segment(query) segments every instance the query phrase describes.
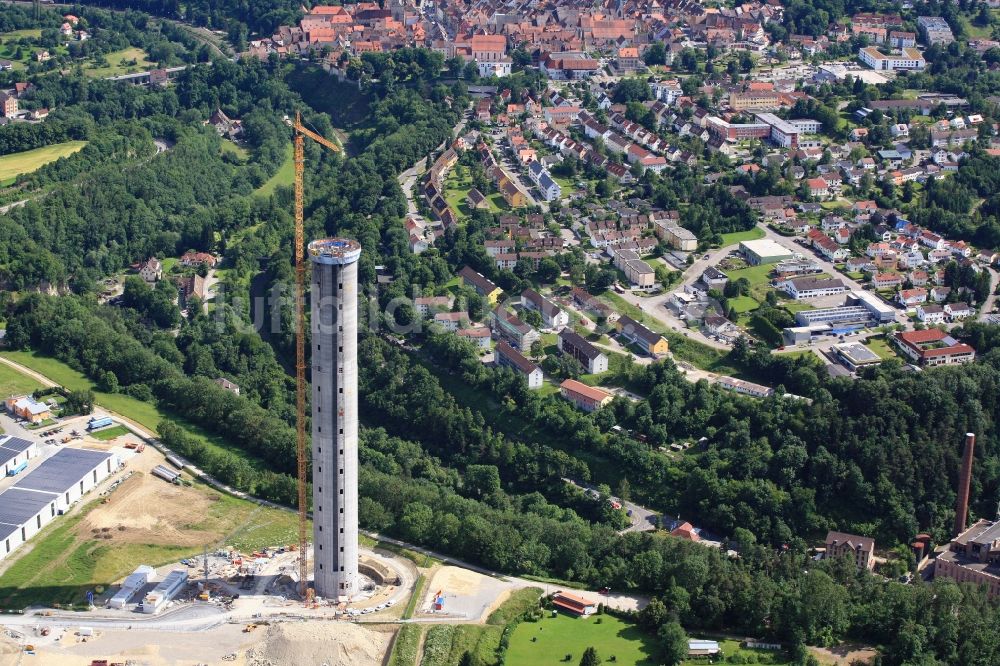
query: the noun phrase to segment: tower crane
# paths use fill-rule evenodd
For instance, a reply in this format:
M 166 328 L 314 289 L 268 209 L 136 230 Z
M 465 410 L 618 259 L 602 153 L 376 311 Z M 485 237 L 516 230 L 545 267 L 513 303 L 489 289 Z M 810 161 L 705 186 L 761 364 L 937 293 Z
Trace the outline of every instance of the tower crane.
M 303 599 L 308 601 L 307 508 L 307 494 L 305 412 L 306 407 L 305 350 L 305 321 L 304 312 L 305 294 L 304 223 L 304 145 L 306 136 L 336 153 L 341 151 L 340 146 L 304 126 L 299 112 L 296 112 L 294 122 L 290 123 L 295 131 L 294 142 L 295 260 L 296 285 L 295 292 L 296 346 L 296 431 L 298 526 L 299 568 L 300 590 Z

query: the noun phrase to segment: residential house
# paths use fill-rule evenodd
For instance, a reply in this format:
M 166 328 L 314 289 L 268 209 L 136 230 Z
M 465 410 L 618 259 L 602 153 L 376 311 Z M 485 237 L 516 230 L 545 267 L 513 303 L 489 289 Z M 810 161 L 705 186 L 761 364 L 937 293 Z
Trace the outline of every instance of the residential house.
M 935 304 L 922 304 L 917 306 L 916 313 L 918 320 L 926 324 L 939 324 L 945 322 L 945 314 L 944 309 L 941 305 Z
M 505 341 L 500 341 L 494 351 L 494 361 L 497 367 L 506 367 L 525 378 L 529 389 L 534 390 L 542 388 L 544 377 L 541 368 L 527 358 Z
M 897 294 L 897 300 L 901 306 L 911 309 L 920 304 L 927 302 L 928 292 L 926 288 L 916 288 L 900 290 Z
M 540 335 L 537 330 L 521 321 L 517 316 L 502 307 L 497 307 L 491 312 L 490 319 L 491 328 L 497 337 L 508 341 L 519 350 L 528 350 L 534 342 L 540 339 Z
M 0 91 L 0 115 L 7 118 L 17 115 L 19 110 L 18 101 L 17 97 L 6 92 Z
M 479 295 L 484 297 L 492 305 L 496 304 L 501 294 L 503 293 L 501 289 L 480 273 L 468 266 L 464 266 L 458 273 L 461 278 L 464 285 L 473 288 Z
M 598 388 L 589 386 L 573 379 L 566 379 L 560 386 L 561 397 L 571 402 L 578 408 L 587 412 L 592 412 L 608 404 L 613 398 L 612 394 Z
M 588 374 L 595 374 L 607 371 L 608 367 L 608 357 L 602 352 L 580 335 L 568 328 L 564 328 L 559 334 L 557 344 L 560 351 L 574 358 L 581 363 Z
M 240 387 L 236 384 L 225 378 L 221 377 L 214 380 L 217 385 L 224 389 L 237 395 L 240 395 Z
M 462 311 L 458 312 L 449 312 L 435 312 L 432 318 L 432 321 L 442 327 L 445 331 L 452 332 L 456 332 L 460 329 L 468 325 L 470 321 L 467 313 Z
M 969 304 L 962 302 L 957 302 L 955 303 L 949 303 L 944 306 L 943 310 L 949 322 L 961 321 L 970 317 L 974 314 L 974 311 Z
M 153 283 L 163 278 L 162 277 L 163 272 L 161 262 L 155 257 L 151 257 L 139 267 L 139 276 L 147 283 Z
M 569 322 L 568 313 L 560 308 L 551 301 L 543 297 L 532 289 L 525 289 L 521 295 L 521 304 L 523 309 L 537 311 L 541 315 L 544 328 L 557 329 L 567 326 Z
M 480 351 L 488 351 L 490 348 L 490 344 L 492 337 L 489 328 L 481 325 L 475 325 L 465 328 L 459 329 L 456 333 L 458 337 L 468 340 L 474 344 Z
M 873 539 L 834 531 L 829 531 L 826 540 L 826 558 L 850 557 L 858 568 L 872 570 L 875 564 L 874 553 L 875 543 Z
M 634 344 L 647 354 L 654 357 L 665 354 L 669 351 L 668 344 L 664 337 L 652 331 L 640 323 L 627 316 L 621 316 L 616 323 L 616 328 L 620 336 L 629 343 Z
M 179 260 L 180 265 L 186 267 L 196 267 L 204 265 L 209 268 L 214 268 L 217 262 L 216 257 L 208 253 L 193 251 L 188 251 Z

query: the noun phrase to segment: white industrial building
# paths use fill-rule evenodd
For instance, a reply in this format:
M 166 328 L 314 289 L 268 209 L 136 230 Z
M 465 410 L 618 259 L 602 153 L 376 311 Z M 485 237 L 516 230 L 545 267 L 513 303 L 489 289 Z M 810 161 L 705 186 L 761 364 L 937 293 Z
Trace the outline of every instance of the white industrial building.
M 60 450 L 41 464 L 12 487 L 0 494 L 0 559 L 4 558 L 111 474 L 118 466 L 117 458 L 113 453 L 66 448 Z
M 29 459 L 35 455 L 36 449 L 34 443 L 23 439 L 9 436 L 0 437 L 0 466 L 2 466 L 3 476 L 10 475 L 12 471 L 16 470 L 26 463 Z

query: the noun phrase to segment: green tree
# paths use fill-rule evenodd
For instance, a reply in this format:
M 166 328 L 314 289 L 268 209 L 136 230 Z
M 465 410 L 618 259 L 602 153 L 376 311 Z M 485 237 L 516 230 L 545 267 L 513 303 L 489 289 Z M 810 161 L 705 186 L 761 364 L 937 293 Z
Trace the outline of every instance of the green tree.
M 583 654 L 580 662 L 580 666 L 600 666 L 601 661 L 595 648 L 591 646 L 586 648 Z
M 660 627 L 657 633 L 661 657 L 667 666 L 675 666 L 683 661 L 688 656 L 688 638 L 680 624 L 675 621 L 670 621 Z

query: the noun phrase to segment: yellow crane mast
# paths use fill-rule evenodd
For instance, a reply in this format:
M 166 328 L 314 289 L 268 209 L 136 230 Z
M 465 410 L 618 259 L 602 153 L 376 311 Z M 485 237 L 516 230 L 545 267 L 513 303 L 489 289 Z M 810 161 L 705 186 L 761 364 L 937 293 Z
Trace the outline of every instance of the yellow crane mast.
M 296 437 L 298 509 L 299 563 L 300 590 L 303 599 L 309 601 L 308 589 L 307 520 L 307 463 L 305 426 L 306 422 L 305 337 L 305 321 L 304 312 L 305 294 L 304 227 L 304 145 L 306 136 L 335 152 L 341 151 L 339 145 L 303 126 L 300 112 L 296 112 L 294 123 L 295 223 L 294 249 L 296 281 L 295 301 L 296 336 Z

